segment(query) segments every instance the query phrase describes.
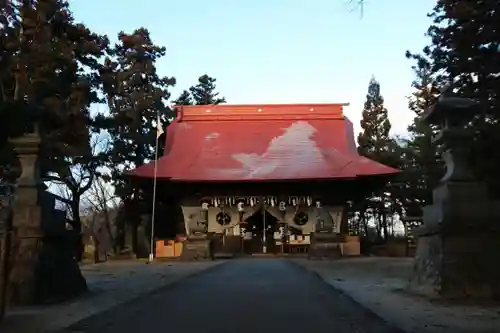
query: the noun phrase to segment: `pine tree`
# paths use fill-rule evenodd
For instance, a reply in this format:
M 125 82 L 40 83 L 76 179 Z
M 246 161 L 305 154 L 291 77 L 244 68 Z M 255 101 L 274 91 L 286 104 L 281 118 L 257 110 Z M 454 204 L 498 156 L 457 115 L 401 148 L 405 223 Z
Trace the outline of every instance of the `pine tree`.
M 206 74 L 199 77 L 198 84 L 190 88 L 189 89 L 193 99 L 195 105 L 210 105 L 217 104 L 226 103 L 225 97 L 219 97 L 219 93 L 216 90 L 216 84 L 215 86 L 216 79 L 209 76 Z
M 109 52 L 113 57 L 107 59 L 102 74 L 104 81 L 104 89 L 107 97 L 110 114 L 108 121 L 109 131 L 112 142 L 112 147 L 109 153 L 117 193 L 123 198 L 130 195 L 130 189 L 120 180 L 122 172 L 133 168 L 155 158 L 155 152 L 154 145 L 156 141 L 157 129 L 156 123 L 159 115 L 163 124 L 172 116 L 172 111 L 167 107 L 166 102 L 170 96 L 168 88 L 175 84 L 175 79 L 168 77 L 161 77 L 156 70 L 156 61 L 165 55 L 167 49 L 154 44 L 147 29 L 141 28 L 128 35 L 122 31 L 119 35 L 120 42 Z
M 115 187 L 115 192 L 123 201 L 127 219 L 125 224 L 122 219 L 118 220 L 119 233 L 118 246 L 128 246 L 135 249 L 137 242 L 127 243 L 126 238 L 127 230 L 131 230 L 132 238 L 137 240 L 137 227 L 140 220 L 141 195 L 139 189 L 133 186 L 122 177 L 123 173 L 147 162 L 155 159 L 155 145 L 157 141 L 157 121 L 159 116 L 162 124 L 166 124 L 168 120 L 173 118 L 173 112 L 166 104 L 170 94 L 168 89 L 176 83 L 174 78 L 160 76 L 156 69 L 156 61 L 165 55 L 167 49 L 157 45 L 153 42 L 147 29 L 141 28 L 129 34 L 123 32 L 119 33 L 119 42 L 109 52 L 111 56 L 106 61 L 101 74 L 103 79 L 104 90 L 110 112 L 109 118 L 99 120 L 106 124 L 111 141 L 111 147 L 107 152 L 112 182 Z
M 408 216 L 421 216 L 421 207 L 432 203 L 432 191 L 438 183 L 443 174 L 443 163 L 439 151 L 439 147 L 433 142 L 433 138 L 437 133 L 435 128 L 428 125 L 422 121 L 422 116 L 435 103 L 440 92 L 433 74 L 430 72 L 430 64 L 427 59 L 420 57 L 412 57 L 418 62 L 413 68 L 415 75 L 415 79 L 412 83 L 412 86 L 415 90 L 409 98 L 409 109 L 415 113 L 415 118 L 408 128 L 410 136 L 404 147 L 404 154 L 402 154 L 404 162 L 402 178 L 404 185 L 404 189 L 400 193 L 400 199 L 405 210 L 404 214 Z
M 99 60 L 107 43 L 107 38 L 94 33 L 82 24 L 76 24 L 66 2 L 53 0 L 39 0 L 31 11 L 26 11 L 23 20 L 25 35 L 32 40 L 33 53 L 28 62 L 30 83 L 27 92 L 30 102 L 39 106 L 38 128 L 41 138 L 39 165 L 42 179 L 66 188 L 70 196 L 58 198 L 69 206 L 74 230 L 81 233 L 80 205 L 82 195 L 90 188 L 100 162 L 95 153 L 92 143 L 90 105 L 99 101 L 97 93 L 100 83 L 97 75 L 100 68 Z M 79 244 L 78 259 L 83 248 Z
M 41 0 L 37 1 L 10 2 L 11 8 L 2 11 L 10 16 L 8 21 L 3 20 L 4 28 L 0 33 L 2 41 L 0 48 L 0 81 L 2 88 L 0 103 L 0 127 L 5 126 L 6 131 L 1 130 L 5 156 L 13 156 L 5 142 L 6 138 L 21 135 L 33 129 L 35 123 L 41 138 L 40 152 L 37 165 L 38 174 L 46 181 L 51 181 L 67 188 L 71 194 L 71 198 L 60 198 L 72 208 L 74 229 L 80 231 L 79 212 L 79 203 L 81 195 L 89 188 L 97 162 L 90 146 L 91 136 L 88 129 L 92 122 L 89 112 L 89 105 L 97 101 L 99 58 L 103 54 L 107 41 L 105 37 L 93 33 L 83 25 L 75 23 L 68 6 L 67 2 L 58 0 Z
M 188 90 L 184 90 L 178 98 L 174 101 L 173 102 L 174 105 L 193 105 L 193 100 L 191 95 L 189 91 Z

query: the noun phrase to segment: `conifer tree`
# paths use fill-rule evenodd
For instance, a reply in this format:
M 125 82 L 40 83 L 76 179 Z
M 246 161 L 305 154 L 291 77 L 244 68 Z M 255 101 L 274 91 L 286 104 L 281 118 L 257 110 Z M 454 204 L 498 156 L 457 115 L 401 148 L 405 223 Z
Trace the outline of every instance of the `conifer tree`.
M 167 107 L 166 103 L 170 95 L 168 88 L 176 83 L 174 78 L 160 76 L 156 70 L 156 61 L 165 55 L 166 48 L 154 44 L 147 29 L 141 27 L 130 34 L 122 32 L 118 36 L 120 42 L 109 52 L 112 56 L 106 60 L 105 67 L 102 73 L 110 114 L 108 121 L 108 129 L 112 142 L 112 147 L 109 152 L 113 177 L 117 191 L 122 198 L 130 195 L 129 190 L 125 183 L 120 180 L 122 172 L 133 168 L 155 158 L 155 146 L 157 131 L 157 119 L 159 115 L 163 125 L 172 115 L 172 111 Z
M 374 77 L 370 81 L 362 115 L 362 119 L 360 123 L 362 131 L 358 136 L 358 151 L 361 155 L 383 163 L 387 163 L 392 164 L 390 160 L 393 141 L 390 137 L 391 124 L 388 118 L 388 112 L 384 105 L 384 100 L 381 94 L 379 82 Z
M 391 125 L 388 116 L 388 112 L 384 105 L 384 100 L 381 94 L 379 82 L 374 77 L 369 81 L 368 91 L 362 114 L 362 119 L 360 123 L 363 131 L 358 135 L 358 150 L 359 154 L 384 164 L 392 166 L 397 166 L 398 157 L 396 155 L 396 143 L 390 136 Z M 387 239 L 388 233 L 387 216 L 390 209 L 394 210 L 394 207 L 390 207 L 391 203 L 388 199 L 386 193 L 390 190 L 391 184 L 388 184 L 386 187 L 368 197 L 364 206 L 371 209 L 378 218 L 378 222 L 376 225 L 377 235 L 380 240 L 383 229 L 385 241 Z
M 475 99 L 481 103 L 482 112 L 469 126 L 474 138 L 470 143 L 470 160 L 473 166 L 477 177 L 489 183 L 491 192 L 500 196 L 500 177 L 497 171 L 500 161 L 500 154 L 497 148 L 500 143 L 500 81 L 500 62 L 498 61 L 500 53 L 500 31 L 497 27 L 500 17 L 500 2 L 492 0 L 484 1 L 466 1 L 452 0 L 448 1 L 438 1 L 430 15 L 433 21 L 427 32 L 432 42 L 422 50 L 422 54 L 418 56 L 428 59 L 430 71 L 439 86 L 453 82 L 457 94 L 461 96 Z
M 36 168 L 40 180 L 56 182 L 60 186 L 66 187 L 71 194 L 70 198 L 58 198 L 71 206 L 73 228 L 77 231 L 82 230 L 79 215 L 80 196 L 90 187 L 97 163 L 90 144 L 92 121 L 89 111 L 90 104 L 98 101 L 97 92 L 99 86 L 98 71 L 100 67 L 99 61 L 107 42 L 106 38 L 92 32 L 82 24 L 75 23 L 66 1 L 58 0 L 41 0 L 37 1 L 9 2 L 11 8 L 2 12 L 10 14 L 8 21 L 3 20 L 3 28 L 0 32 L 0 83 L 2 90 L 0 101 L 0 127 L 4 126 L 7 130 L 0 141 L 5 142 L 6 138 L 21 135 L 35 128 L 35 124 L 41 138 L 40 151 Z M 8 145 L 4 144 L 5 156 L 9 156 Z M 74 173 L 76 167 L 78 175 Z
M 157 141 L 157 122 L 159 117 L 162 124 L 166 124 L 173 117 L 173 113 L 166 103 L 170 96 L 168 88 L 175 84 L 175 78 L 160 76 L 156 69 L 156 61 L 165 55 L 166 51 L 165 47 L 156 45 L 151 38 L 149 31 L 143 27 L 128 34 L 123 32 L 119 33 L 119 42 L 107 52 L 111 55 L 105 62 L 101 75 L 110 113 L 108 119 L 101 119 L 101 122 L 106 124 L 111 142 L 111 147 L 107 153 L 112 182 L 115 187 L 115 192 L 124 202 L 124 212 L 126 219 L 120 218 L 117 222 L 119 236 L 117 240 L 119 247 L 127 246 L 135 250 L 137 244 L 137 227 L 140 220 L 142 198 L 139 189 L 122 177 L 123 173 L 147 162 L 155 159 L 155 145 Z M 126 234 L 131 234 L 133 239 L 130 243 Z
M 216 84 L 215 86 L 216 79 L 209 76 L 206 74 L 199 77 L 198 84 L 190 88 L 189 89 L 195 105 L 202 105 L 217 104 L 226 103 L 225 97 L 219 97 L 220 93 L 216 92 Z
M 432 203 L 432 190 L 438 183 L 443 173 L 443 165 L 439 151 L 439 147 L 434 143 L 433 138 L 437 133 L 435 128 L 428 125 L 422 121 L 423 115 L 436 101 L 439 91 L 436 81 L 430 70 L 430 63 L 424 57 L 415 57 L 417 63 L 413 68 L 416 77 L 412 83 L 414 90 L 408 99 L 409 109 L 416 114 L 412 122 L 408 127 L 409 138 L 404 140 L 400 146 L 401 166 L 402 173 L 399 180 L 399 188 L 391 193 L 401 205 L 401 214 L 405 216 L 421 216 L 423 206 Z
M 183 90 L 183 91 L 179 97 L 174 101 L 173 102 L 174 105 L 193 105 L 193 102 L 191 94 L 188 90 Z

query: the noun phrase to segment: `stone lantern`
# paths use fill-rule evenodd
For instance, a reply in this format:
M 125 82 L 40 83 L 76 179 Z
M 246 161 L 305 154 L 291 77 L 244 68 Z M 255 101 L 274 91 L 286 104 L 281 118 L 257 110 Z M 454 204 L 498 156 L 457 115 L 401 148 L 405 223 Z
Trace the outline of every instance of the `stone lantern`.
M 45 186 L 39 176 L 36 164 L 39 153 L 40 137 L 36 129 L 32 133 L 10 140 L 18 154 L 22 170 L 21 175 L 17 180 L 12 209 L 13 233 L 10 260 L 11 271 L 9 277 L 8 300 L 10 305 L 24 305 L 68 299 L 76 296 L 87 289 L 87 285 L 80 271 L 73 254 L 74 249 L 72 239 L 64 225 L 65 216 L 61 216 L 55 213 L 52 200 L 46 194 L 42 195 Z
M 13 244 L 10 261 L 12 268 L 9 279 L 9 302 L 12 304 L 31 304 L 35 302 L 36 286 L 36 281 L 35 270 L 38 263 L 42 245 L 41 210 L 38 204 L 38 191 L 39 181 L 36 175 L 36 161 L 38 156 L 40 140 L 39 133 L 35 131 L 19 138 L 12 139 L 11 142 L 19 157 L 22 170 L 20 176 L 17 180 L 15 194 L 13 202 Z
M 425 115 L 423 120 L 429 124 L 439 126 L 440 132 L 434 140 L 444 146 L 443 158 L 446 168 L 445 174 L 440 183 L 433 191 L 433 204 L 423 207 L 423 225 L 414 231 L 418 239 L 416 255 L 414 261 L 414 274 L 410 280 L 409 289 L 414 292 L 451 299 L 460 298 L 477 298 L 490 299 L 500 297 L 500 268 L 496 259 L 500 249 L 500 206 L 489 198 L 486 184 L 475 180 L 467 162 L 467 148 L 472 136 L 465 127 L 479 111 L 480 104 L 470 99 L 455 96 L 445 91 L 436 103 Z
M 440 128 L 440 132 L 434 139 L 434 143 L 442 143 L 444 147 L 443 159 L 446 166 L 446 173 L 440 182 L 450 182 L 471 181 L 473 178 L 467 159 L 468 145 L 472 138 L 470 132 L 466 130 L 466 126 L 474 117 L 479 111 L 480 107 L 479 103 L 471 99 L 453 96 L 450 92 L 444 92 L 437 102 L 423 117 L 423 121 L 430 125 L 436 125 Z

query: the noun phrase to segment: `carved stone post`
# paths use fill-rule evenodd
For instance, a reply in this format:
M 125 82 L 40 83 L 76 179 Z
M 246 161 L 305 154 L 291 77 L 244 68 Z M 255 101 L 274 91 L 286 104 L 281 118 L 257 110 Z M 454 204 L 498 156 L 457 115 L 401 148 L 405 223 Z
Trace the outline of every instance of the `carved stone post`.
M 19 157 L 22 169 L 21 175 L 17 181 L 17 186 L 13 203 L 13 240 L 11 258 L 11 270 L 9 282 L 9 303 L 22 305 L 27 304 L 31 304 L 35 302 L 36 280 L 35 272 L 39 259 L 41 248 L 42 235 L 41 222 L 41 210 L 38 204 L 38 187 L 35 171 L 35 165 L 38 154 L 40 139 L 37 133 L 32 133 L 11 141 L 12 142 Z
M 445 149 L 444 158 L 446 165 L 446 172 L 439 185 L 433 190 L 433 204 L 423 208 L 423 225 L 415 230 L 415 234 L 418 238 L 417 249 L 414 264 L 414 274 L 409 283 L 409 290 L 431 296 L 437 296 L 447 298 L 484 298 L 491 299 L 500 297 L 500 268 L 497 257 L 500 252 L 500 205 L 489 199 L 486 184 L 474 180 L 466 161 L 467 143 L 471 138 L 464 127 L 472 119 L 479 107 L 477 103 L 469 99 L 443 95 L 423 120 L 441 127 L 441 131 L 436 140 L 442 143 Z

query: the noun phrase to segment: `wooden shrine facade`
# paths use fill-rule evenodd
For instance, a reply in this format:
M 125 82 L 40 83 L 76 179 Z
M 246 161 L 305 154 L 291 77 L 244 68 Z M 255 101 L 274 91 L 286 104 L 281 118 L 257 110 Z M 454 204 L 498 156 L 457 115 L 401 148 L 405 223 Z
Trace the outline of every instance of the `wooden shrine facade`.
M 131 176 L 149 185 L 156 173 L 158 188 L 157 201 L 176 202 L 182 209 L 184 231 L 176 245 L 174 240 L 159 240 L 156 247 L 156 256 L 180 256 L 190 260 L 212 258 L 214 253 L 307 253 L 311 256 L 325 256 L 359 254 L 359 245 L 354 244 L 348 234 L 346 202 L 360 197 L 386 182 L 399 171 L 358 155 L 354 141 L 352 124 L 342 113 L 342 104 L 287 104 L 283 105 L 240 105 L 184 106 L 177 109 L 177 119 L 167 127 L 163 156 L 156 162 L 138 167 Z

